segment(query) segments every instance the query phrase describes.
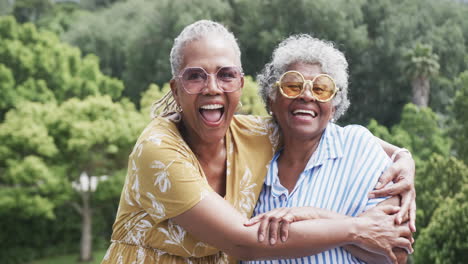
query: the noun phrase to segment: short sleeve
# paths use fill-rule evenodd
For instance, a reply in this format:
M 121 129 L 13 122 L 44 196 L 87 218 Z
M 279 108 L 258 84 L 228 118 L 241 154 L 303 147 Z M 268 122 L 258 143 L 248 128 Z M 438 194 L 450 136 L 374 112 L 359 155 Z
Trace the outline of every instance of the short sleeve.
M 188 146 L 181 140 L 169 135 L 160 134 L 158 141 L 153 138 L 145 139 L 140 142 L 130 157 L 130 163 L 132 174 L 129 192 L 134 201 L 151 216 L 152 219 L 157 223 L 176 216 L 195 206 L 208 193 L 212 191 L 196 161 L 193 154 L 188 150 Z

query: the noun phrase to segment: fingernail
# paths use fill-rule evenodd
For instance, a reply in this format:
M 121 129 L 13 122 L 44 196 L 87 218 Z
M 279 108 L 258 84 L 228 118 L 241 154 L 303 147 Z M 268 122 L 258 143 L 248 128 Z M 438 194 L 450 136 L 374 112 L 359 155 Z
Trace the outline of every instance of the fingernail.
M 282 242 L 285 242 L 286 241 L 286 237 L 284 236 L 281 237 Z
M 371 199 L 375 198 L 375 195 L 372 193 L 371 192 L 368 196 L 369 199 Z
M 260 234 L 259 237 L 258 237 L 260 242 L 264 241 L 264 235 Z
M 274 245 L 276 242 L 277 241 L 273 238 L 270 239 L 270 244 Z
M 375 188 L 379 188 L 382 184 L 383 183 L 378 182 L 375 187 Z

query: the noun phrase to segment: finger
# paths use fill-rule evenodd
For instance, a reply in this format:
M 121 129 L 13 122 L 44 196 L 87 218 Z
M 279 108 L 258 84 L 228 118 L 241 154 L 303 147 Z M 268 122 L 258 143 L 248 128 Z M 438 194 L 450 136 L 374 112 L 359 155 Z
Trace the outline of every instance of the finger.
M 395 247 L 398 247 L 403 249 L 407 251 L 409 253 L 407 254 L 411 254 L 415 251 L 414 250 L 411 243 L 409 239 L 401 237 L 396 239 Z
M 408 211 L 412 201 L 414 199 L 413 197 L 413 193 L 411 192 L 405 192 L 401 194 L 401 210 L 396 214 L 395 219 L 397 224 L 400 224 L 406 221 L 408 217 Z
M 260 222 L 260 224 L 258 230 L 258 240 L 259 242 L 263 242 L 265 240 L 265 236 L 267 229 L 269 225 L 269 218 L 265 217 L 263 217 Z
M 409 220 L 410 228 L 412 232 L 416 232 L 416 223 L 415 225 L 416 217 L 416 202 L 414 199 L 411 203 L 411 206 L 409 210 Z
M 394 184 L 378 190 L 374 189 L 374 190 L 370 192 L 369 197 L 370 198 L 380 197 L 393 196 L 409 190 L 411 187 L 411 185 L 408 180 L 404 179 L 400 181 L 399 181 Z
M 394 164 L 392 164 L 381 176 L 378 181 L 375 187 L 375 189 L 379 190 L 380 189 L 385 186 L 397 176 L 400 170 L 396 167 L 398 166 Z
M 269 233 L 269 237 L 270 245 L 274 245 L 278 239 L 277 234 L 280 227 L 280 218 L 279 218 L 275 216 L 270 218 Z
M 286 221 L 282 221 L 281 223 L 281 227 L 280 232 L 281 240 L 283 243 L 287 241 L 289 233 L 289 230 L 290 222 Z
M 247 220 L 244 224 L 246 226 L 250 226 L 254 225 L 259 222 L 260 222 L 261 218 L 266 214 L 262 214 L 258 215 L 252 218 Z
M 394 214 L 398 212 L 399 212 L 400 208 L 399 206 L 387 205 L 381 205 L 383 206 L 379 206 L 379 207 L 385 214 L 390 215 Z
M 402 224 L 404 225 L 400 225 L 397 227 L 398 233 L 399 231 L 399 236 L 402 237 L 410 238 L 412 235 L 412 233 L 408 225 L 406 224 Z

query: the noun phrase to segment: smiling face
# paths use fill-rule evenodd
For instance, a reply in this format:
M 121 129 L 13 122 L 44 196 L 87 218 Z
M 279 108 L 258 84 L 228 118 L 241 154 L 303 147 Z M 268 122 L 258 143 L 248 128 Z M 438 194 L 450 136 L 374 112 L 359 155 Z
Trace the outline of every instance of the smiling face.
M 311 92 L 309 85 L 305 91 L 298 97 L 294 99 L 285 98 L 278 90 L 275 101 L 271 101 L 270 108 L 280 127 L 285 138 L 291 138 L 303 140 L 314 139 L 319 139 L 327 125 L 333 116 L 334 108 L 331 101 L 323 103 L 316 101 Z M 306 80 L 311 80 L 316 76 L 323 73 L 320 64 L 308 64 L 299 62 L 290 65 L 286 70 L 289 71 L 297 71 L 301 73 Z
M 179 78 L 171 80 L 171 87 L 175 100 L 182 109 L 182 121 L 185 129 L 184 136 L 190 144 L 207 143 L 216 143 L 223 139 L 225 135 L 241 96 L 241 89 L 233 92 L 224 92 L 219 88 L 213 75 L 210 75 L 206 86 L 199 94 L 189 94 L 185 91 Z M 187 44 L 183 49 L 183 62 L 180 69 L 180 74 L 185 68 L 194 67 L 201 67 L 209 74 L 214 74 L 221 68 L 227 66 L 240 66 L 240 59 L 236 54 L 232 43 L 216 36 L 207 36 L 197 40 L 193 41 Z M 241 84 L 241 88 L 243 86 L 243 78 Z

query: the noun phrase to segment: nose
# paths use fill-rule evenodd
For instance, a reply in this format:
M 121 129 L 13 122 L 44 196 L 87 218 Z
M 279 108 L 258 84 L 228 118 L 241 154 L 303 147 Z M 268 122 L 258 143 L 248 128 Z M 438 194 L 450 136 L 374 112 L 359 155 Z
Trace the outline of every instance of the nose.
M 223 93 L 222 89 L 218 86 L 216 74 L 207 74 L 207 79 L 205 82 L 205 86 L 203 90 L 202 89 L 202 94 L 207 95 L 214 95 L 221 94 Z
M 304 84 L 304 89 L 305 89 L 299 97 L 301 99 L 307 102 L 312 101 L 316 101 L 316 99 L 312 92 L 313 83 L 309 80 L 307 80 Z

